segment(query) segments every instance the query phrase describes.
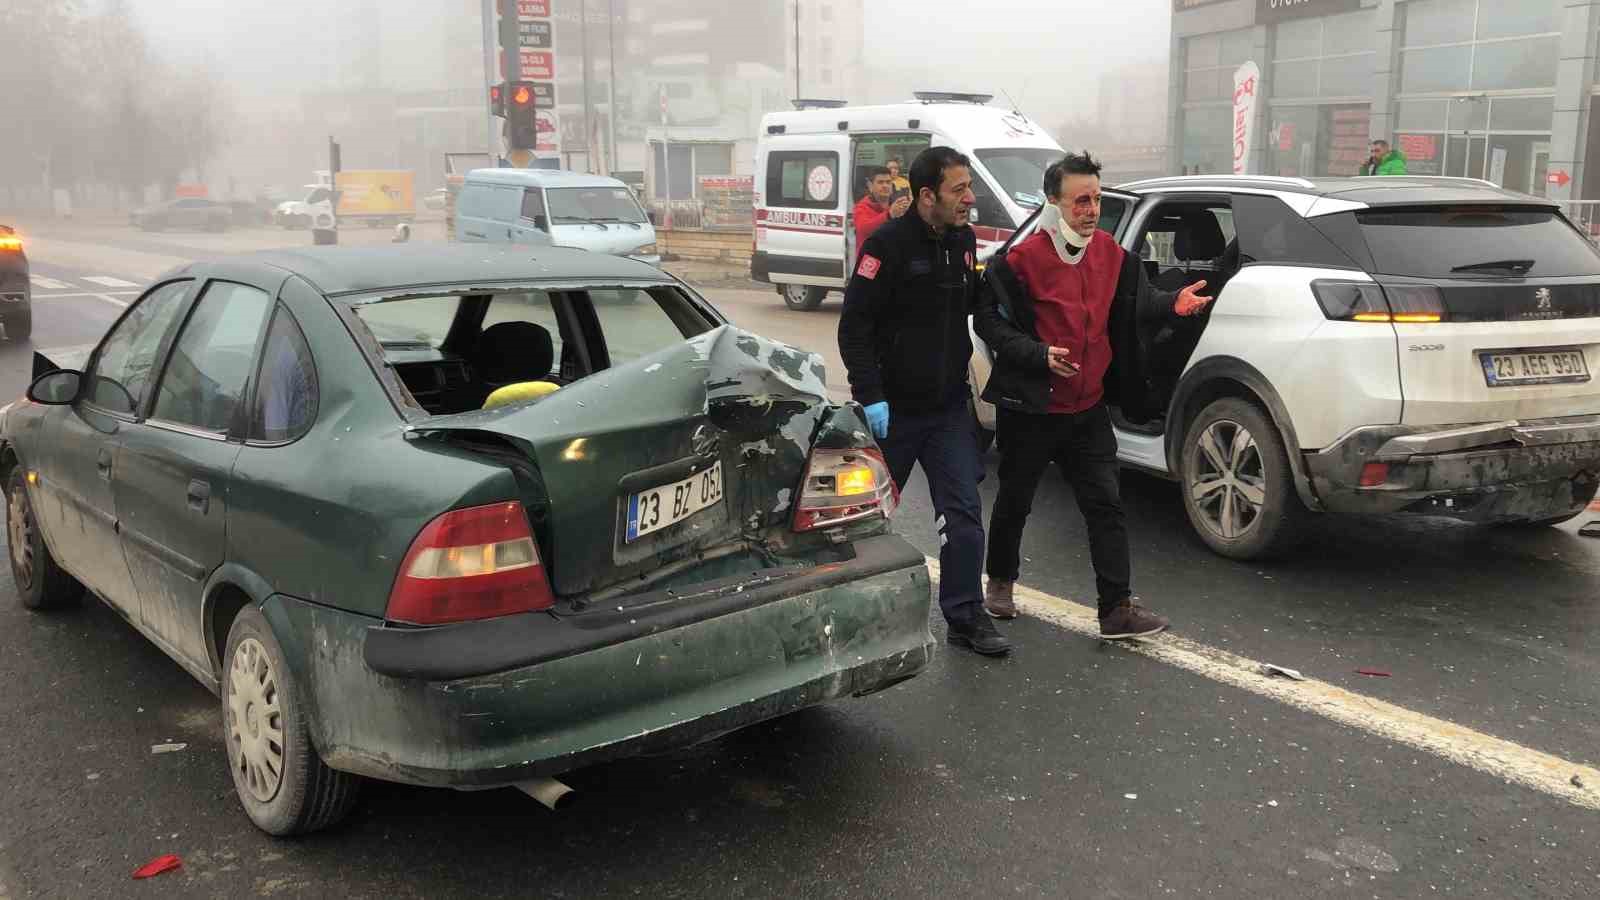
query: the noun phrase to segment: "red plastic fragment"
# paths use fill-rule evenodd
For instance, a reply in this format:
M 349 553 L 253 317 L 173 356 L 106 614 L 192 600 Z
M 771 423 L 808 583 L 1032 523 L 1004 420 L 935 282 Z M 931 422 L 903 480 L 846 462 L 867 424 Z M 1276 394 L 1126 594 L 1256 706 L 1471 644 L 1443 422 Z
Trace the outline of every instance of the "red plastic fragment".
M 156 858 L 135 870 L 132 877 L 136 879 L 144 879 L 154 877 L 167 872 L 181 868 L 183 862 L 177 855 L 165 855 Z
M 1373 677 L 1391 677 L 1391 673 L 1386 671 L 1366 668 L 1360 668 L 1356 670 L 1357 674 Z

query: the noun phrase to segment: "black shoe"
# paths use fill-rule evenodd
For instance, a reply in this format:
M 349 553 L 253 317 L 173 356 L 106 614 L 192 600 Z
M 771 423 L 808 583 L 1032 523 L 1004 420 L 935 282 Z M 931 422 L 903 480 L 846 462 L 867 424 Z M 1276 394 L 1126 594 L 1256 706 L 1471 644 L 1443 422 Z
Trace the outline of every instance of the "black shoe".
M 980 613 L 967 622 L 949 622 L 947 639 L 950 644 L 967 649 L 984 656 L 1003 656 L 1012 651 L 1012 643 L 997 631 L 989 617 Z

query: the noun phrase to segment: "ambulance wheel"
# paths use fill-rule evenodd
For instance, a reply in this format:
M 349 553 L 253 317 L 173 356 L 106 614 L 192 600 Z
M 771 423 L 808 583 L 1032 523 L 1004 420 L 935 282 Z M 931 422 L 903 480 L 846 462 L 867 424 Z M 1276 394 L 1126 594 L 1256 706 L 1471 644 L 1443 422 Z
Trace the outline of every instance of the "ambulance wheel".
M 794 284 L 784 284 L 779 287 L 779 291 L 782 296 L 787 307 L 793 310 L 802 311 L 813 311 L 820 307 L 827 293 L 824 288 L 806 285 Z

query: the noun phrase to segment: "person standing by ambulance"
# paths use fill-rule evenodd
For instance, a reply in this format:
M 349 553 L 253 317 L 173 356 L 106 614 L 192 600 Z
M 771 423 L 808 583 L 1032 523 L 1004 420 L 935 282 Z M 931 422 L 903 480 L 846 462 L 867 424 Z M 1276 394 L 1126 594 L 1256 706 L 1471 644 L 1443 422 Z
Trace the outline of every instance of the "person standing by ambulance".
M 972 347 L 967 324 L 975 281 L 976 238 L 967 218 L 975 202 L 969 158 L 949 147 L 933 147 L 921 153 L 912 164 L 910 181 L 917 202 L 910 212 L 879 227 L 865 242 L 846 292 L 837 336 L 854 399 L 861 404 L 896 485 L 903 488 L 915 466 L 920 465 L 927 480 L 940 536 L 939 600 L 951 644 L 988 656 L 1006 655 L 1012 648 L 981 609 L 981 581 L 984 546 L 981 502 L 977 487 L 982 468 L 969 401 L 968 368 Z
M 894 189 L 889 170 L 885 167 L 874 167 L 867 172 L 867 192 L 855 206 L 852 212 L 852 224 L 855 234 L 855 258 L 859 259 L 865 241 L 879 227 L 892 218 L 899 218 L 910 208 L 909 196 L 890 202 Z
M 1037 486 L 1051 462 L 1057 463 L 1070 483 L 1087 527 L 1099 598 L 1099 621 L 1102 638 L 1123 639 L 1157 634 L 1168 626 L 1168 620 L 1140 606 L 1132 597 L 1130 551 L 1120 494 L 1117 443 L 1106 402 L 1108 393 L 1127 410 L 1142 407 L 1138 323 L 1199 314 L 1209 303 L 1202 280 L 1175 294 L 1151 289 L 1138 256 L 1126 253 L 1111 235 L 1098 230 L 1101 206 L 1100 166 L 1087 152 L 1067 156 L 1046 168 L 1043 187 L 1048 200 L 1036 232 L 988 262 L 984 294 L 975 311 L 975 330 L 995 354 L 995 365 L 983 398 L 996 405 L 1000 484 L 990 523 L 984 610 L 995 618 L 1015 618 L 1014 586 L 1019 577 L 1021 539 Z

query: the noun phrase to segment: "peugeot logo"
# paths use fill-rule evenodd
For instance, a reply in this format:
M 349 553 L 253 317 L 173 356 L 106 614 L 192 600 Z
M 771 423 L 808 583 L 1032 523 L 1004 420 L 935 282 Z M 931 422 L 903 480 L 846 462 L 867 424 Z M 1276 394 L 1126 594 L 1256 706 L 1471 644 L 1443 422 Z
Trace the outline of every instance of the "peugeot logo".
M 1535 291 L 1536 309 L 1540 311 L 1547 311 L 1552 309 L 1552 293 L 1549 288 L 1540 288 Z

